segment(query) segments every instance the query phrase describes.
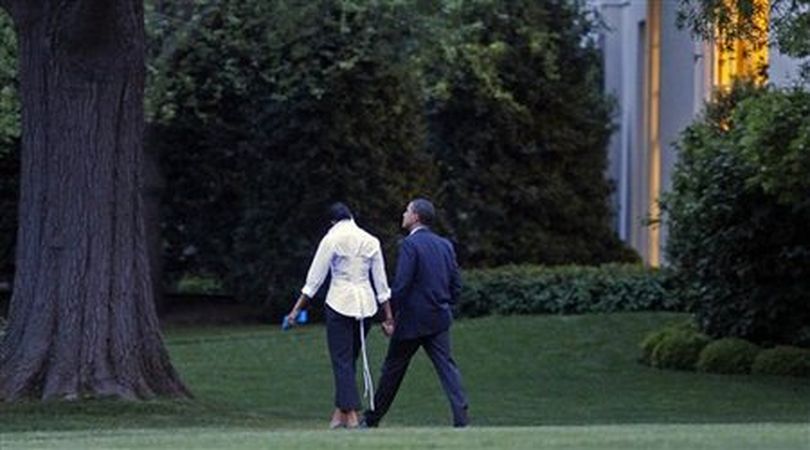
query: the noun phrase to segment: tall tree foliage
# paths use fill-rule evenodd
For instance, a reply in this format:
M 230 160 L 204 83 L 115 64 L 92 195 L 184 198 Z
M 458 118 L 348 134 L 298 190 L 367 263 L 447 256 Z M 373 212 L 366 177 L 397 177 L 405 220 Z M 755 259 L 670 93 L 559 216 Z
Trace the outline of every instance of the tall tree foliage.
M 156 144 L 163 147 L 169 182 L 166 237 L 176 273 L 194 269 L 232 277 L 234 288 L 253 298 L 265 297 L 260 285 L 276 289 L 302 278 L 308 256 L 324 228 L 313 223 L 328 200 L 346 198 L 357 206 L 366 225 L 394 245 L 400 205 L 411 194 L 431 195 L 445 213 L 442 222 L 455 238 L 464 264 L 489 265 L 513 262 L 590 263 L 631 258 L 609 228 L 609 183 L 604 180 L 605 148 L 610 132 L 611 104 L 601 91 L 598 50 L 588 38 L 593 26 L 578 3 L 493 2 L 325 1 L 311 2 L 226 2 L 164 8 L 155 19 L 157 40 L 153 102 Z M 440 190 L 431 189 L 435 173 L 440 176 Z
M 167 236 L 172 247 L 207 270 L 229 277 L 232 289 L 244 299 L 269 300 L 268 306 L 285 308 L 305 275 L 307 264 L 326 225 L 324 214 L 329 202 L 343 198 L 356 208 L 359 223 L 382 237 L 391 251 L 397 236 L 400 208 L 409 196 L 432 194 L 433 163 L 424 149 L 424 129 L 420 86 L 407 63 L 414 15 L 398 3 L 321 0 L 314 2 L 221 2 L 216 10 L 200 15 L 200 23 L 179 46 L 164 73 L 180 75 L 156 81 L 163 91 L 163 100 L 155 105 L 158 127 L 155 135 L 163 145 L 168 174 L 171 227 Z
M 17 88 L 17 71 L 16 38 L 9 16 L 0 8 L 0 211 L 4 211 L 0 215 L 0 274 L 8 274 L 13 273 L 14 244 L 17 220 L 16 214 L 17 206 L 19 172 L 19 104 Z
M 462 260 L 475 265 L 493 265 L 517 262 L 550 263 L 594 263 L 629 258 L 609 226 L 611 213 L 607 201 L 611 188 L 604 176 L 607 144 L 611 131 L 611 103 L 601 92 L 600 56 L 595 43 L 589 38 L 594 29 L 580 3 L 567 1 L 536 2 L 519 0 L 510 2 L 474 1 L 448 2 L 444 14 L 444 40 L 429 64 L 431 148 L 438 159 L 442 177 L 442 192 L 449 225 L 462 248 Z
M 0 9 L 0 158 L 13 150 L 20 134 L 19 123 L 19 103 L 17 91 L 17 42 L 10 18 L 4 11 Z
M 157 324 L 145 247 L 140 193 L 143 120 L 144 57 L 143 4 L 138 0 L 85 0 L 66 3 L 35 0 L 1 0 L 0 4 L 15 22 L 18 43 L 22 138 L 19 217 L 14 285 L 6 331 L 0 344 L 0 400 L 14 400 L 28 396 L 46 399 L 91 396 L 142 398 L 158 395 L 184 395 L 188 393 L 170 363 Z
M 464 265 L 491 265 L 512 262 L 596 262 L 628 258 L 609 228 L 604 150 L 610 130 L 610 106 L 601 89 L 598 52 L 588 37 L 592 26 L 578 3 L 396 0 L 242 1 L 187 1 L 147 1 L 149 82 L 147 86 L 148 149 L 161 156 L 166 183 L 163 228 L 166 267 L 172 274 L 200 273 L 229 278 L 242 297 L 258 300 L 282 291 L 283 303 L 306 269 L 307 260 L 324 228 L 318 219 L 329 200 L 346 198 L 358 209 L 360 222 L 385 238 L 388 257 L 393 257 L 401 205 L 411 194 L 432 196 L 443 213 L 442 225 L 455 239 Z

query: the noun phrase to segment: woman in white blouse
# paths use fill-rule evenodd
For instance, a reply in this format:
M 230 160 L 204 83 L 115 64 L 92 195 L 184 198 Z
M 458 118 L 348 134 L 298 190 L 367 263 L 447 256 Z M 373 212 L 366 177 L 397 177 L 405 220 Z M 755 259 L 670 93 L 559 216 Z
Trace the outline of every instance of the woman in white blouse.
M 354 221 L 350 210 L 344 203 L 335 203 L 330 207 L 329 214 L 332 226 L 321 241 L 309 269 L 305 284 L 297 301 L 287 317 L 288 323 L 293 324 L 299 313 L 316 293 L 331 271 L 331 280 L 325 303 L 327 341 L 333 370 L 335 386 L 335 407 L 329 428 L 357 427 L 359 420 L 358 410 L 362 407 L 355 380 L 355 369 L 358 356 L 363 355 L 366 393 L 373 404 L 373 389 L 365 349 L 365 338 L 370 325 L 370 319 L 378 312 L 378 305 L 382 305 L 385 315 L 383 329 L 388 336 L 393 330 L 393 318 L 389 300 L 391 294 L 387 281 L 381 247 L 378 239 L 359 227 Z

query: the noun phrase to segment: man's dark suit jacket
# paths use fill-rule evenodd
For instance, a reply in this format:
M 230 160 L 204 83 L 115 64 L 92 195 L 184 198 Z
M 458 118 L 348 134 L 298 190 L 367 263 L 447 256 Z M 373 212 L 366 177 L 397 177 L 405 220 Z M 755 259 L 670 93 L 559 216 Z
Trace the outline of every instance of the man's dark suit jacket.
M 411 339 L 434 334 L 447 330 L 450 326 L 452 319 L 452 307 L 457 301 L 461 288 L 460 276 L 453 245 L 447 240 L 437 235 L 427 228 L 421 228 L 404 239 L 399 250 L 396 275 L 392 290 L 392 296 L 396 325 L 393 339 Z

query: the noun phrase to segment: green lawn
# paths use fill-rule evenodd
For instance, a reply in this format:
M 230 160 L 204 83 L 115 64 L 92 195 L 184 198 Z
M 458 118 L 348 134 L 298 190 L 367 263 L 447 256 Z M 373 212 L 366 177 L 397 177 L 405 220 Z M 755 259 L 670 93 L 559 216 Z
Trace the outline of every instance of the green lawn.
M 266 449 L 270 448 L 299 449 L 474 449 L 506 448 L 511 449 L 615 449 L 619 450 L 680 449 L 698 450 L 703 449 L 732 450 L 761 449 L 773 450 L 786 449 L 807 449 L 810 438 L 806 424 L 772 424 L 656 425 L 642 424 L 636 425 L 553 426 L 527 427 L 480 427 L 458 430 L 443 428 L 390 428 L 371 431 L 346 431 L 288 430 L 274 431 L 213 427 L 172 429 L 138 429 L 33 433 L 16 433 L 6 436 L 0 435 L 0 447 L 5 448 L 69 449 L 178 448 L 239 449 Z
M 310 447 L 319 445 L 350 448 L 439 448 L 810 448 L 810 380 L 778 377 L 726 376 L 654 370 L 637 364 L 638 344 L 645 333 L 683 316 L 660 313 L 568 316 L 494 317 L 456 322 L 453 345 L 470 399 L 472 427 L 466 430 L 451 430 L 448 406 L 427 358 L 422 353 L 415 359 L 395 403 L 380 429 L 363 432 L 324 431 L 332 408 L 332 382 L 322 326 L 310 326 L 284 333 L 274 326 L 170 329 L 166 338 L 175 363 L 196 397 L 193 401 L 161 401 L 130 403 L 105 400 L 67 403 L 0 405 L 0 448 L 160 448 L 183 447 L 208 448 Z M 372 370 L 378 374 L 386 343 L 376 328 L 370 339 Z

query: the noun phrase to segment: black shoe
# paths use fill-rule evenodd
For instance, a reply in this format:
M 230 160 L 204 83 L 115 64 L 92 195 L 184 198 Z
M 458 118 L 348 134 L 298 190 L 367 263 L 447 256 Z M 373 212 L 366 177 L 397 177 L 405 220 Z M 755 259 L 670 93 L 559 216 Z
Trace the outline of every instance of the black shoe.
M 377 423 L 373 423 L 369 421 L 365 416 L 360 422 L 357 428 L 362 429 L 378 428 L 377 427 Z
M 466 407 L 461 414 L 459 416 L 454 418 L 454 422 L 453 427 L 458 428 L 464 428 L 468 426 L 469 424 L 469 419 Z

